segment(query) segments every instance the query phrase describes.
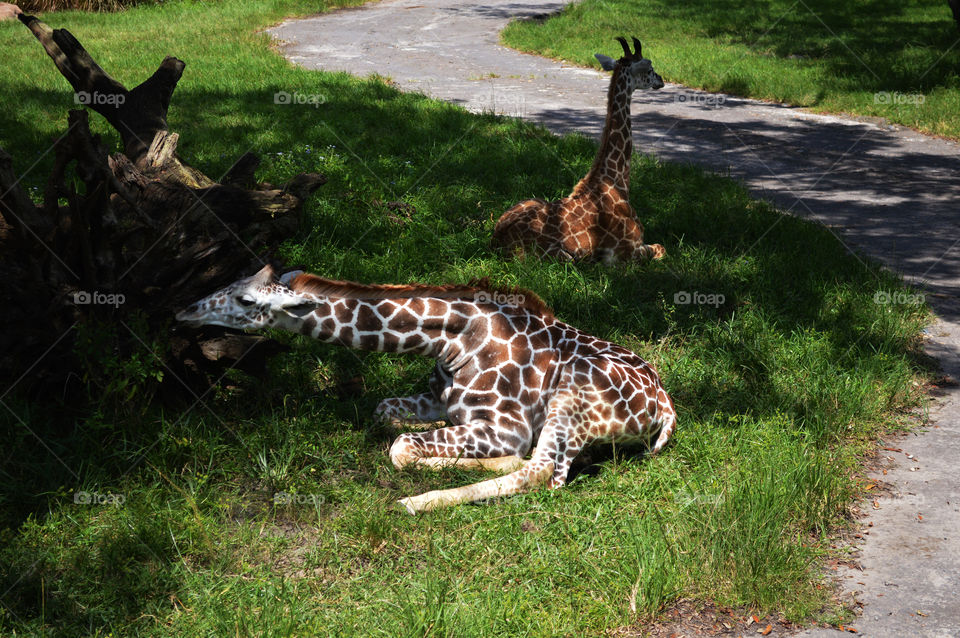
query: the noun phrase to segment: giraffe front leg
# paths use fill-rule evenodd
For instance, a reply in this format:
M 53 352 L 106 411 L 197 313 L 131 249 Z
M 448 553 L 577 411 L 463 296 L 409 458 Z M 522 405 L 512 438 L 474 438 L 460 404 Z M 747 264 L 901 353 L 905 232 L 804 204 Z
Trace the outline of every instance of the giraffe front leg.
M 442 426 L 447 417 L 446 399 L 449 395 L 452 382 L 452 375 L 438 363 L 431 374 L 429 380 L 430 391 L 409 397 L 402 397 L 386 399 L 380 402 L 375 410 L 374 417 L 382 421 L 394 425 L 404 425 L 415 423 Z
M 505 476 L 457 488 L 427 492 L 416 496 L 400 499 L 399 503 L 405 508 L 407 512 L 414 515 L 423 512 L 463 503 L 480 501 L 527 492 L 539 485 L 547 483 L 554 472 L 553 463 L 531 460 L 521 468 Z
M 580 446 L 569 440 L 571 422 L 577 420 L 578 415 L 569 415 L 562 418 L 548 418 L 532 458 L 517 469 L 504 476 L 461 487 L 444 490 L 437 490 L 399 500 L 409 513 L 414 514 L 463 503 L 480 501 L 528 492 L 538 486 L 561 487 L 564 483 L 572 460 L 579 452 Z
M 531 434 L 527 426 L 519 423 L 510 427 L 492 426 L 485 422 L 467 425 L 450 426 L 426 432 L 406 433 L 397 438 L 390 449 L 391 461 L 397 469 L 413 465 L 419 467 L 438 469 L 449 467 L 465 469 L 482 469 L 505 473 L 512 472 L 523 465 L 523 456 L 529 447 Z

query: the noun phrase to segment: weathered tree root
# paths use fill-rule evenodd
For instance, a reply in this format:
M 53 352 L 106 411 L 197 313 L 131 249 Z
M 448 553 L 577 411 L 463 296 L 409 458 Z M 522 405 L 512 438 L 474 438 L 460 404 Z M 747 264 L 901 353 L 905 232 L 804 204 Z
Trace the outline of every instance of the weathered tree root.
M 166 117 L 171 97 L 186 64 L 168 56 L 152 76 L 130 91 L 104 71 L 68 30 L 53 29 L 31 15 L 18 17 L 29 28 L 79 96 L 78 101 L 103 116 L 118 132 L 125 152 L 109 156 L 99 136 L 91 134 L 86 110 L 69 111 L 67 132 L 54 144 L 54 165 L 40 205 L 35 205 L 20 183 L 10 156 L 0 148 L 0 264 L 7 276 L 0 278 L 0 380 L 24 388 L 63 388 L 68 382 L 97 372 L 81 368 L 75 336 L 76 326 L 95 321 L 110 328 L 113 354 L 121 358 L 158 340 L 166 343 L 162 365 L 186 386 L 201 387 L 219 378 L 228 365 L 261 370 L 265 360 L 264 338 L 216 330 L 168 332 L 175 310 L 234 280 L 239 272 L 261 266 L 264 254 L 299 230 L 302 202 L 327 180 L 318 173 L 299 174 L 280 187 L 256 183 L 257 155 L 244 153 L 219 183 L 176 157 L 178 134 L 168 131 Z

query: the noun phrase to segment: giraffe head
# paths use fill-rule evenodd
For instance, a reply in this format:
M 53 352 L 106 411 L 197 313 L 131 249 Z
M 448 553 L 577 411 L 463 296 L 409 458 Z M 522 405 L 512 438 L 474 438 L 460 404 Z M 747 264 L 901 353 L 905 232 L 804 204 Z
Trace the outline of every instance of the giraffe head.
M 624 51 L 624 56 L 615 61 L 608 56 L 598 53 L 594 55 L 605 70 L 614 71 L 614 79 L 622 83 L 628 95 L 638 89 L 661 89 L 664 85 L 662 78 L 654 70 L 651 61 L 642 56 L 640 41 L 636 37 L 632 38 L 635 51 L 631 52 L 627 41 L 622 37 L 617 38 Z
M 177 314 L 176 320 L 195 326 L 214 325 L 237 329 L 254 330 L 277 325 L 285 315 L 300 316 L 307 306 L 313 306 L 301 295 L 290 289 L 287 284 L 302 271 L 289 272 L 278 278 L 272 266 L 268 264 L 254 275 L 241 279 L 194 303 Z

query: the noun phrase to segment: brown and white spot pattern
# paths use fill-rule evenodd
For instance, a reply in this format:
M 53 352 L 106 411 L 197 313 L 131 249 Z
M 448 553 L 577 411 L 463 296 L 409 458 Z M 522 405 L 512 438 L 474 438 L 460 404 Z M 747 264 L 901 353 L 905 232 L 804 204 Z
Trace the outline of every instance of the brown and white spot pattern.
M 355 349 L 417 353 L 437 360 L 427 394 L 383 400 L 376 409 L 376 417 L 394 422 L 432 422 L 445 418 L 451 425 L 424 432 L 407 432 L 397 438 L 389 451 L 392 462 L 399 468 L 407 465 L 480 467 L 508 472 L 505 476 L 454 489 L 431 492 L 401 500 L 410 512 L 524 492 L 540 484 L 558 488 L 565 483 L 570 464 L 585 446 L 598 441 L 642 441 L 654 454 L 664 447 L 675 430 L 675 410 L 653 367 L 631 351 L 589 335 L 556 319 L 542 301 L 528 291 L 494 291 L 485 286 L 369 285 L 331 280 L 303 273 L 277 279 L 269 265 L 255 275 L 239 281 L 195 303 L 177 315 L 179 321 L 244 329 L 275 327 Z M 500 299 L 520 299 L 520 304 L 500 303 Z
M 643 228 L 629 202 L 630 163 L 632 151 L 632 135 L 630 117 L 630 98 L 636 89 L 658 89 L 664 86 L 662 78 L 654 71 L 650 60 L 642 57 L 640 42 L 634 37 L 635 51 L 631 52 L 624 38 L 618 38 L 625 53 L 618 61 L 597 53 L 603 67 L 613 72 L 608 92 L 607 115 L 598 153 L 591 169 L 566 198 L 554 201 L 535 199 L 522 201 L 505 212 L 495 226 L 492 241 L 493 245 L 507 252 L 522 252 L 531 247 L 545 256 L 566 260 L 599 259 L 605 262 L 657 259 L 666 255 L 661 244 L 644 244 Z

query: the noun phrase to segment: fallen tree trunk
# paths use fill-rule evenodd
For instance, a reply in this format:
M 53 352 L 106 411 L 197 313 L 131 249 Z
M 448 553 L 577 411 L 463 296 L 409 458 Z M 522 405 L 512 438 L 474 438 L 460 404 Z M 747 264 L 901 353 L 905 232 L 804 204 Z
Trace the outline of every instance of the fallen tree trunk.
M 0 148 L 0 265 L 8 275 L 0 279 L 0 300 L 5 306 L 0 323 L 0 378 L 23 387 L 61 388 L 110 368 L 110 361 L 139 356 L 145 369 L 165 371 L 167 380 L 192 393 L 216 381 L 228 364 L 260 370 L 266 351 L 263 338 L 229 334 L 219 329 L 169 332 L 175 310 L 232 281 L 245 271 L 259 269 L 272 248 L 298 231 L 302 202 L 327 180 L 321 174 L 299 174 L 280 187 L 256 182 L 254 175 L 260 160 L 250 152 L 240 157 L 219 183 L 176 157 L 178 134 L 168 131 L 166 117 L 171 97 L 186 64 L 168 56 L 150 78 L 130 91 L 106 73 L 67 30 L 53 30 L 35 17 L 20 15 L 20 20 L 31 30 L 85 106 L 104 116 L 119 134 L 125 151 L 109 156 L 99 136 L 91 134 L 86 110 L 69 111 L 67 132 L 53 145 L 54 165 L 40 205 L 34 204 L 14 171 L 12 158 Z M 98 354 L 86 351 L 93 334 L 109 333 Z M 106 362 L 100 371 L 93 369 L 100 357 Z

